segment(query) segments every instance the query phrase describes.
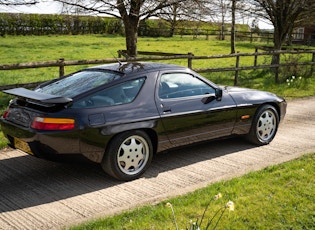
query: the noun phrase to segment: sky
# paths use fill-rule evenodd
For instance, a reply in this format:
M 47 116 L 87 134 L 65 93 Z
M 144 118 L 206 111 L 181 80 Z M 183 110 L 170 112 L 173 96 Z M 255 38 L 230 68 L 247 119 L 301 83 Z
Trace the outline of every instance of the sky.
M 8 7 L 0 6 L 0 12 L 4 12 L 21 13 L 26 13 L 45 14 L 60 14 L 61 12 L 61 5 L 58 3 L 54 2 L 50 0 L 45 0 L 47 1 L 42 1 L 34 6 L 28 6 L 12 7 Z M 262 29 L 273 29 L 273 27 L 271 24 L 261 21 L 259 21 L 259 28 Z
M 4 12 L 21 13 L 26 13 L 45 14 L 57 14 L 61 12 L 61 7 L 58 3 L 47 0 L 48 1 L 42 1 L 36 5 L 28 6 L 10 7 L 0 6 L 0 12 Z

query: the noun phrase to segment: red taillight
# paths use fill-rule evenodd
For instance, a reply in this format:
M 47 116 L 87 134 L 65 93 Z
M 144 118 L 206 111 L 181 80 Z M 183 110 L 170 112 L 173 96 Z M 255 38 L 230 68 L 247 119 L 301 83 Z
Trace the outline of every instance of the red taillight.
M 51 118 L 35 117 L 33 121 L 31 126 L 33 129 L 42 130 L 69 130 L 74 129 L 75 125 L 75 121 L 74 119 L 64 118 Z
M 4 117 L 2 118 L 6 118 L 8 115 L 10 110 L 9 109 L 5 111 L 2 116 Z

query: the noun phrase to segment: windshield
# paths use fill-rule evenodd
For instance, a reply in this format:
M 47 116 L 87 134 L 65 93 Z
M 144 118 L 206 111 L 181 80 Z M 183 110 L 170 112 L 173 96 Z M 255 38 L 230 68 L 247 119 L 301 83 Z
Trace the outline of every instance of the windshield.
M 51 83 L 42 87 L 37 88 L 35 91 L 44 93 L 58 96 L 71 98 L 97 87 L 110 82 L 121 77 L 122 75 L 113 72 L 109 72 L 97 70 L 87 70 L 85 71 L 78 72 L 64 78 Z

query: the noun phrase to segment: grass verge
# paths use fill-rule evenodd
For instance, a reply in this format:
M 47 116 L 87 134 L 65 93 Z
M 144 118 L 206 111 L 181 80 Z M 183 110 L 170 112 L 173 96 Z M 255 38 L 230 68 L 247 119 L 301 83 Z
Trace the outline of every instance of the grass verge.
M 204 229 L 209 219 L 213 217 L 214 213 L 221 208 L 230 200 L 234 202 L 235 206 L 235 212 L 226 211 L 222 217 L 218 224 L 218 229 L 315 229 L 315 195 L 314 191 L 315 187 L 315 180 L 314 176 L 315 166 L 315 154 L 308 154 L 298 159 L 278 165 L 268 167 L 260 171 L 250 173 L 244 176 L 227 181 L 219 182 L 189 194 L 167 200 L 156 205 L 149 205 L 111 217 L 104 218 L 77 226 L 71 227 L 70 230 L 120 229 L 128 230 L 159 229 L 175 229 L 174 221 L 171 210 L 166 204 L 171 203 L 174 209 L 176 219 L 179 229 L 186 229 L 190 220 L 195 221 L 201 219 L 204 209 L 219 191 L 223 196 L 221 199 L 211 203 L 206 214 L 200 229 Z M 213 229 L 213 225 L 208 229 Z
M 6 147 L 7 145 L 7 141 L 8 143 L 7 139 L 6 139 L 0 129 L 0 150 Z

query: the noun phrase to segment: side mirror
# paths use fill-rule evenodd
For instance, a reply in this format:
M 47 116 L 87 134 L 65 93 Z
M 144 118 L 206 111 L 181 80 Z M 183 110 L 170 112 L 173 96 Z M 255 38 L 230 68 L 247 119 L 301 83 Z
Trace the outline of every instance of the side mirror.
M 202 100 L 201 101 L 205 104 L 207 104 L 211 102 L 216 99 L 216 96 L 212 94 L 213 95 L 210 95 L 206 97 L 202 98 Z
M 201 102 L 202 101 L 205 104 L 207 104 L 213 101 L 214 100 L 221 101 L 222 99 L 223 90 L 221 88 L 217 88 L 216 87 L 215 92 L 214 94 L 208 94 L 207 97 L 202 98 Z
M 220 88 L 216 88 L 215 91 L 215 96 L 217 101 L 221 101 L 222 100 L 223 90 Z

